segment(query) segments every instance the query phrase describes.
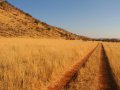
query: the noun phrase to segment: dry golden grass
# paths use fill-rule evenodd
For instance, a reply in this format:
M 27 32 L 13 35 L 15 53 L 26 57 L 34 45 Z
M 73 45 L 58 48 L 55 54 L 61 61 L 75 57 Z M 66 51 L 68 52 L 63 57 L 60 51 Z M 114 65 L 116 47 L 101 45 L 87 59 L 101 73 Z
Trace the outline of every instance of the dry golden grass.
M 114 75 L 114 77 L 116 80 L 120 90 L 120 43 L 104 43 L 105 48 L 107 55 L 109 59 L 110 64 Z
M 97 90 L 98 83 L 98 79 L 99 67 L 99 48 L 97 48 L 93 53 L 86 63 L 81 69 L 80 67 L 79 73 L 78 71 L 77 76 L 75 80 L 72 80 L 72 82 L 70 82 L 69 87 L 67 90 Z
M 94 48 L 97 44 L 97 43 L 90 42 L 76 41 L 57 40 L 43 39 L 35 39 L 25 38 L 27 39 L 19 38 L 10 38 L 12 39 L 5 38 L 1 38 L 0 41 L 0 90 L 43 90 L 43 88 L 49 84 L 57 78 L 59 78 L 65 71 L 69 69 L 70 66 L 74 64 L 77 60 L 79 60 L 88 52 Z

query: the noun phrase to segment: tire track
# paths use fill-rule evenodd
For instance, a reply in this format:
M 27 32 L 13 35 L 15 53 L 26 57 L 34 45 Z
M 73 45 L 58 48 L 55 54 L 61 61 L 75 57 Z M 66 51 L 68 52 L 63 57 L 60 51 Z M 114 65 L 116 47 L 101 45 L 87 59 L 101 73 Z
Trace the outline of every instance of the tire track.
M 61 89 L 69 83 L 73 78 L 81 67 L 86 63 L 88 59 L 98 46 L 99 44 L 92 50 L 84 57 L 82 59 L 72 66 L 71 67 L 67 72 L 65 72 L 63 76 L 57 80 L 55 82 L 53 85 L 51 83 L 47 88 L 47 90 L 60 90 Z
M 118 87 L 114 78 L 112 74 L 112 71 L 109 63 L 108 58 L 104 49 L 103 45 L 101 43 L 100 48 L 100 58 L 99 56 L 100 61 L 99 74 L 99 75 L 98 90 L 118 90 Z
M 79 69 L 77 72 L 77 76 L 74 77 L 70 82 L 70 84 L 69 82 L 66 88 L 66 86 L 62 89 L 60 90 L 97 90 L 98 85 L 97 81 L 98 83 L 98 79 L 99 67 L 99 62 L 98 58 L 99 60 L 98 54 L 99 56 L 100 44 L 98 49 L 98 46 L 97 49 L 94 51 L 85 64 L 85 65 L 80 68 Z

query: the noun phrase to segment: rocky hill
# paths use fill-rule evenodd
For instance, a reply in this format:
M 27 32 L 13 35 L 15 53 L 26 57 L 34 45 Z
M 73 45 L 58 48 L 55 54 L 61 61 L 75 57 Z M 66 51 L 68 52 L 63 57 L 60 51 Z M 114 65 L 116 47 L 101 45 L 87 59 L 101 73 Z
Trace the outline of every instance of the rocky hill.
M 0 2 L 0 37 L 25 37 L 42 38 L 58 38 L 63 39 L 78 40 L 82 39 L 83 40 L 90 40 L 89 38 L 82 36 L 77 35 L 69 32 L 60 28 L 59 28 L 49 25 L 34 18 L 30 15 L 15 7 L 6 1 L 1 0 L 3 1 Z

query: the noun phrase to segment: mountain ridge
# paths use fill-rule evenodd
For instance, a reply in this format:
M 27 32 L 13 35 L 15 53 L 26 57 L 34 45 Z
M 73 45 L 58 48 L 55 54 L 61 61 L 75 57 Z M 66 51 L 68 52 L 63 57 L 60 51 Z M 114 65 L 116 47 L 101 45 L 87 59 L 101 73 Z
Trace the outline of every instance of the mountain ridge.
M 12 5 L 7 1 L 2 0 L 2 2 L 0 4 L 0 36 L 3 37 L 25 37 L 42 38 L 54 38 L 58 39 L 58 38 L 62 39 L 71 40 L 89 40 L 91 39 L 87 37 L 74 34 L 65 30 L 64 29 L 49 25 L 48 24 L 41 21 L 37 19 L 36 19 L 29 14 L 24 12 L 24 11 L 21 10 Z

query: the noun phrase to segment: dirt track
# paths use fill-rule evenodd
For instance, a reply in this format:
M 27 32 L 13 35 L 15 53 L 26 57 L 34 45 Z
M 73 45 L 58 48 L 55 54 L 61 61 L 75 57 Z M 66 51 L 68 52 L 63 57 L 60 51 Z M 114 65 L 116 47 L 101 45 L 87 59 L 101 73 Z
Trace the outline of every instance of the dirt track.
M 81 67 L 86 63 L 88 59 L 94 51 L 98 46 L 98 44 L 94 49 L 87 54 L 83 59 L 79 61 L 75 64 L 66 72 L 65 73 L 63 76 L 56 81 L 55 82 L 52 86 L 52 84 L 47 87 L 47 90 L 59 90 L 63 88 L 63 87 L 67 85 L 68 82 L 69 84 L 69 82 L 76 74 Z
M 61 90 L 65 85 L 66 87 L 68 83 L 69 85 L 69 83 L 77 73 L 80 68 L 87 62 L 89 58 L 99 45 L 100 48 L 99 53 L 99 58 L 98 56 L 99 60 L 100 64 L 99 62 L 99 68 L 98 81 L 98 85 L 97 90 L 118 90 L 118 87 L 115 80 L 114 79 L 111 68 L 109 63 L 108 58 L 105 51 L 103 45 L 101 44 L 99 44 L 91 51 L 81 60 L 77 62 L 72 66 L 71 67 L 67 72 L 65 72 L 63 76 L 54 82 L 54 84 L 50 84 L 47 88 L 47 90 Z
M 99 74 L 98 90 L 118 90 L 117 84 L 116 83 L 113 77 L 112 73 L 108 59 L 108 58 L 105 52 L 103 45 L 101 43 L 100 48 L 100 56 L 99 57 L 100 61 Z

